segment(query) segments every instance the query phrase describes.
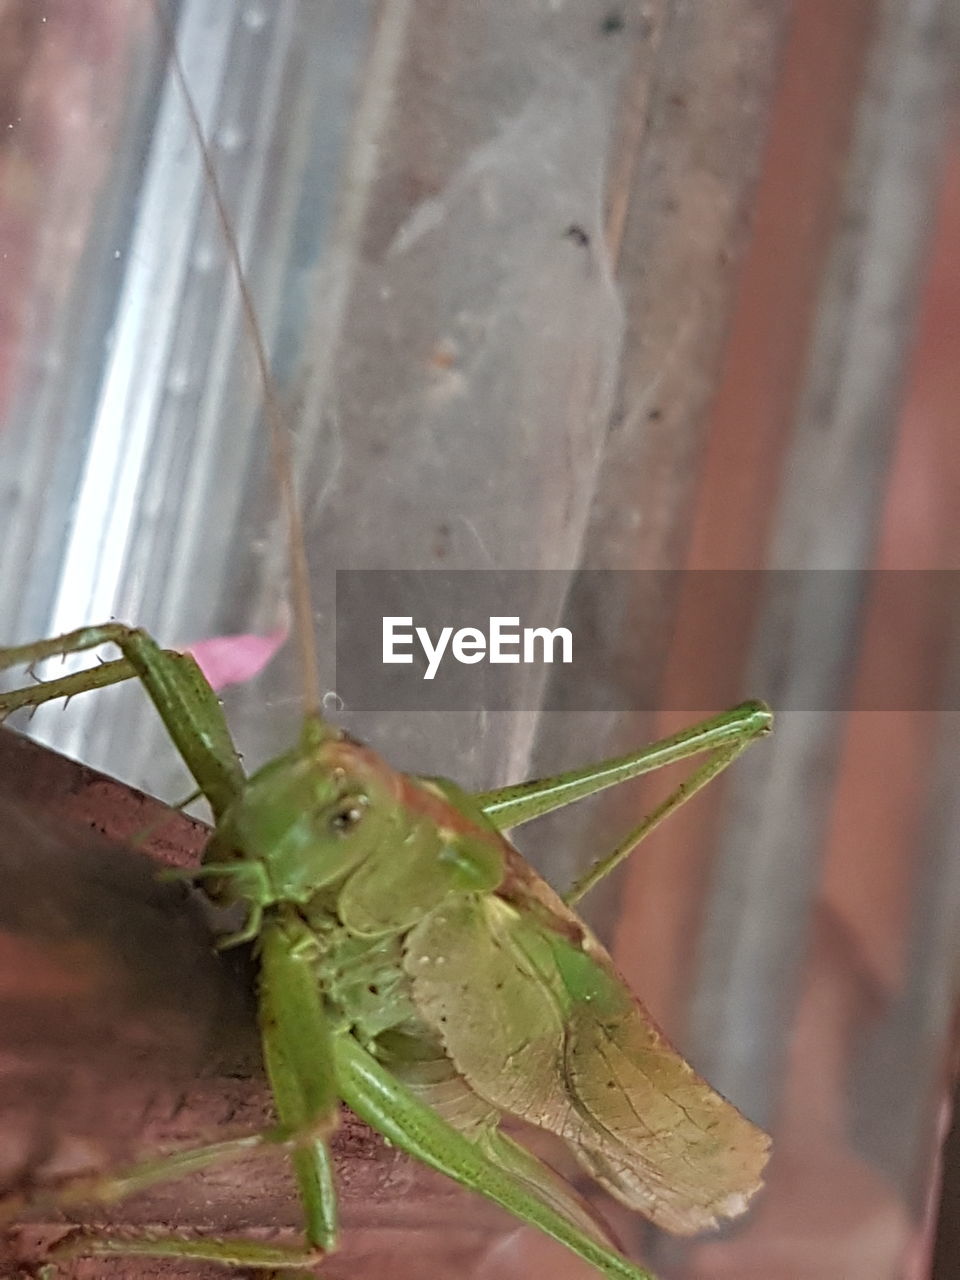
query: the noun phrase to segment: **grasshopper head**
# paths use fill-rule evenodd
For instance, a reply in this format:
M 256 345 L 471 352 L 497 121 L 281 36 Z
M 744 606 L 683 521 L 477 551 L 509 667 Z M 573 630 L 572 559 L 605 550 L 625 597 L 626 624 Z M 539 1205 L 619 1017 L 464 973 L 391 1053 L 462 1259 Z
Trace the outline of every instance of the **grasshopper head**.
M 268 763 L 250 777 L 243 791 L 224 813 L 205 860 L 213 863 L 232 859 L 261 863 L 270 886 L 270 901 L 305 901 L 316 891 L 340 879 L 367 856 L 387 835 L 396 800 L 390 771 L 372 752 L 342 735 L 330 733 L 318 739 L 306 733 L 296 748 Z
M 260 768 L 224 814 L 205 858 L 210 864 L 237 859 L 261 864 L 265 889 L 260 906 L 282 901 L 304 903 L 325 887 L 344 885 L 338 896 L 345 923 L 360 933 L 388 932 L 413 922 L 449 893 L 466 893 L 493 889 L 503 877 L 503 857 L 500 839 L 484 822 L 452 802 L 433 784 L 398 773 L 370 749 L 334 731 L 310 732 L 309 724 L 297 748 Z

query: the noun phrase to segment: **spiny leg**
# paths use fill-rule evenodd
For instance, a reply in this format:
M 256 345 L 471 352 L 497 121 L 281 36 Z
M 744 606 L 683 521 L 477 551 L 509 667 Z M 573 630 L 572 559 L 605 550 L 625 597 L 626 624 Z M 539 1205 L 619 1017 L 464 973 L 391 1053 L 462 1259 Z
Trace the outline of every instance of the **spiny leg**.
M 639 750 L 578 770 L 476 796 L 486 815 L 503 831 L 604 789 L 703 752 L 712 753 L 706 763 L 681 782 L 670 795 L 647 816 L 608 855 L 598 860 L 563 896 L 568 906 L 576 902 L 634 851 L 661 822 L 731 764 L 754 739 L 770 731 L 773 715 L 762 702 L 749 702 Z
M 217 1262 L 225 1265 L 269 1270 L 290 1270 L 316 1265 L 326 1251 L 312 1242 L 306 1246 L 267 1244 L 238 1237 L 189 1237 L 158 1230 L 119 1232 L 79 1227 L 48 1251 L 54 1262 L 76 1256 L 97 1255 L 146 1256 Z M 159 1182 L 175 1180 L 268 1146 L 285 1145 L 298 1141 L 284 1127 L 148 1160 L 126 1171 L 93 1180 L 79 1180 L 63 1190 L 30 1202 L 31 1209 L 49 1201 L 60 1209 L 92 1202 L 109 1203 L 120 1201 Z
M 339 1034 L 334 1041 L 334 1055 L 340 1094 L 353 1111 L 392 1143 L 470 1189 L 475 1190 L 507 1209 L 516 1217 L 543 1230 L 598 1269 L 609 1280 L 655 1280 L 652 1275 L 598 1241 L 596 1233 L 588 1233 L 508 1169 L 507 1164 L 493 1161 L 471 1140 L 453 1128 L 428 1106 L 420 1101 L 358 1044 L 350 1034 Z
M 486 815 L 499 830 L 508 830 L 607 788 L 703 752 L 737 745 L 744 747 L 755 738 L 770 731 L 773 715 L 763 702 L 751 701 L 635 751 L 579 769 L 478 794 L 474 797 Z
M 135 677 L 136 672 L 125 659 L 101 663 L 94 667 L 65 676 L 6 691 L 0 692 L 0 722 L 16 711 L 26 708 L 34 709 L 46 701 L 61 697 L 67 702 L 79 693 L 107 687 Z M 5 656 L 14 651 L 0 649 L 0 670 L 16 663 L 4 663 Z
M 296 1246 L 271 1245 L 239 1238 L 215 1237 L 194 1239 L 145 1231 L 137 1235 L 91 1236 L 81 1231 L 50 1250 L 50 1256 L 56 1259 L 90 1255 L 144 1256 L 192 1261 L 209 1261 L 232 1267 L 262 1269 L 268 1272 L 303 1269 L 317 1265 L 322 1259 L 324 1251 Z
M 142 680 L 178 750 L 218 817 L 243 786 L 244 774 L 216 695 L 191 657 L 160 649 L 147 633 L 112 623 L 83 629 L 52 639 L 0 651 L 0 669 L 37 662 L 52 656 L 89 650 L 109 642 L 116 644 L 124 655 L 123 659 L 23 689 L 0 694 L 0 718 L 19 707 L 30 706 L 132 678 Z M 219 1261 L 226 1264 L 277 1269 L 297 1268 L 316 1262 L 320 1255 L 316 1248 L 290 1248 L 234 1239 L 187 1239 L 155 1233 L 126 1237 L 78 1230 L 50 1252 L 56 1258 L 91 1253 L 120 1253 Z M 148 1161 L 126 1172 L 103 1179 L 79 1181 L 55 1196 L 57 1205 L 119 1200 L 158 1181 L 174 1179 L 238 1156 L 263 1143 L 285 1141 L 285 1135 L 270 1133 L 225 1142 Z
M 71 1180 L 64 1186 L 27 1195 L 12 1195 L 0 1202 L 0 1222 L 10 1221 L 26 1211 L 73 1207 L 93 1203 L 112 1204 L 163 1181 L 176 1180 L 207 1168 L 239 1158 L 265 1146 L 284 1141 L 284 1136 L 272 1130 L 154 1157 L 123 1170 L 93 1177 L 81 1176 Z
M 517 1179 L 543 1203 L 563 1216 L 573 1225 L 604 1248 L 608 1248 L 610 1244 L 608 1233 L 599 1223 L 589 1207 L 557 1173 L 525 1148 L 498 1129 L 488 1129 L 480 1132 L 475 1140 L 486 1157 L 510 1176 Z
M 226 1265 L 273 1269 L 294 1269 L 318 1262 L 320 1255 L 317 1249 L 264 1244 L 239 1238 L 188 1238 L 161 1232 L 113 1233 L 79 1227 L 51 1249 L 48 1256 L 56 1262 L 70 1257 L 94 1254 L 140 1255 L 221 1262 Z M 42 1208 L 49 1204 L 61 1209 L 93 1202 L 114 1203 L 163 1181 L 175 1180 L 264 1148 L 287 1143 L 289 1136 L 285 1130 L 274 1129 L 152 1159 L 120 1172 L 93 1179 L 78 1179 L 59 1191 L 30 1198 L 29 1208 Z M 11 1210 L 19 1214 L 25 1205 L 18 1202 Z M 46 1269 L 48 1275 L 55 1275 L 55 1268 Z
M 744 742 L 736 746 L 717 751 L 712 758 L 685 780 L 620 842 L 611 853 L 597 860 L 562 896 L 564 902 L 569 906 L 574 904 L 634 852 L 640 843 L 672 813 L 727 767 L 745 748 L 748 743 Z
M 333 1072 L 332 1035 L 315 971 L 315 940 L 301 921 L 295 920 L 283 924 L 270 920 L 260 934 L 259 1017 L 266 1066 L 281 1125 L 300 1136 L 291 1155 L 305 1213 L 305 1236 L 311 1245 L 327 1253 L 336 1247 L 338 1228 L 332 1165 L 326 1138 L 336 1125 L 339 1099 Z
M 288 1142 L 305 1214 L 306 1247 L 273 1245 L 233 1238 L 187 1238 L 165 1233 L 141 1232 L 134 1234 L 80 1233 L 52 1251 L 55 1258 L 75 1254 L 128 1254 L 211 1261 L 238 1266 L 283 1270 L 314 1265 L 337 1244 L 336 1202 L 331 1164 L 325 1136 L 334 1126 L 338 1101 L 332 1069 L 331 1035 L 313 968 L 314 942 L 305 926 L 294 919 L 287 925 L 271 919 L 262 929 L 259 1014 L 266 1066 L 282 1127 L 272 1133 L 236 1142 L 237 1154 L 263 1142 Z M 162 1177 L 176 1177 L 221 1158 L 213 1148 L 152 1162 L 109 1184 L 110 1195 L 97 1198 L 120 1198 Z
M 55 638 L 0 650 L 0 670 L 21 665 L 30 666 L 46 658 L 86 651 L 111 642 L 121 649 L 123 660 L 0 694 L 0 719 L 13 710 L 90 690 L 132 678 L 140 679 L 157 709 L 177 749 L 218 818 L 244 784 L 244 773 L 216 695 L 191 656 L 161 649 L 147 633 L 115 622 L 97 626 L 85 627 Z

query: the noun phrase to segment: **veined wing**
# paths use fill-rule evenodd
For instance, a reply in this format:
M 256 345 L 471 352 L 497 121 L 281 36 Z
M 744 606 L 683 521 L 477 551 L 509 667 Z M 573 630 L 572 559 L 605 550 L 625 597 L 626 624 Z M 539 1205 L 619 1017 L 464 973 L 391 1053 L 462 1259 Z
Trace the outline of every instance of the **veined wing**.
M 437 1029 L 454 1064 L 473 1089 L 494 1106 L 562 1136 L 591 1175 L 619 1199 L 673 1233 L 692 1234 L 742 1212 L 759 1185 L 768 1150 L 768 1137 L 702 1080 L 669 1043 L 617 973 L 606 950 L 515 852 L 505 884 L 499 892 L 451 902 L 439 908 L 411 931 L 405 947 L 405 965 L 413 982 L 414 1000 L 422 1016 Z

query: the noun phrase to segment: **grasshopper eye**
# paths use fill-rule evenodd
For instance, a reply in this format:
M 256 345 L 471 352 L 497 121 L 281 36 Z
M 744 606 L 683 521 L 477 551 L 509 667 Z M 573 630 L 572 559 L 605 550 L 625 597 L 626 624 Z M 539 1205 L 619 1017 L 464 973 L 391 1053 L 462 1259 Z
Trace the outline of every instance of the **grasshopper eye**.
M 336 835 L 343 835 L 354 829 L 364 816 L 368 801 L 365 795 L 355 795 L 342 798 L 330 816 L 328 823 L 330 831 Z

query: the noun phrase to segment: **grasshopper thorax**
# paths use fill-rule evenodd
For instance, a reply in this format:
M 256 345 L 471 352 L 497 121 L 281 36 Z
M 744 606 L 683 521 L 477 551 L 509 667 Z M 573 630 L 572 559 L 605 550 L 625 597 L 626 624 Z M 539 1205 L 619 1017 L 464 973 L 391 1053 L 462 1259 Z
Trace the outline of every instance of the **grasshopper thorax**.
M 371 749 L 336 731 L 320 732 L 309 722 L 298 746 L 255 772 L 222 817 L 205 856 L 206 864 L 258 863 L 249 891 L 244 877 L 230 877 L 229 896 L 250 898 L 263 908 L 278 903 L 309 904 L 321 895 L 349 931 L 364 935 L 385 934 L 409 927 L 449 895 L 491 891 L 502 881 L 504 866 L 503 840 L 466 795 L 453 785 L 399 774 Z

